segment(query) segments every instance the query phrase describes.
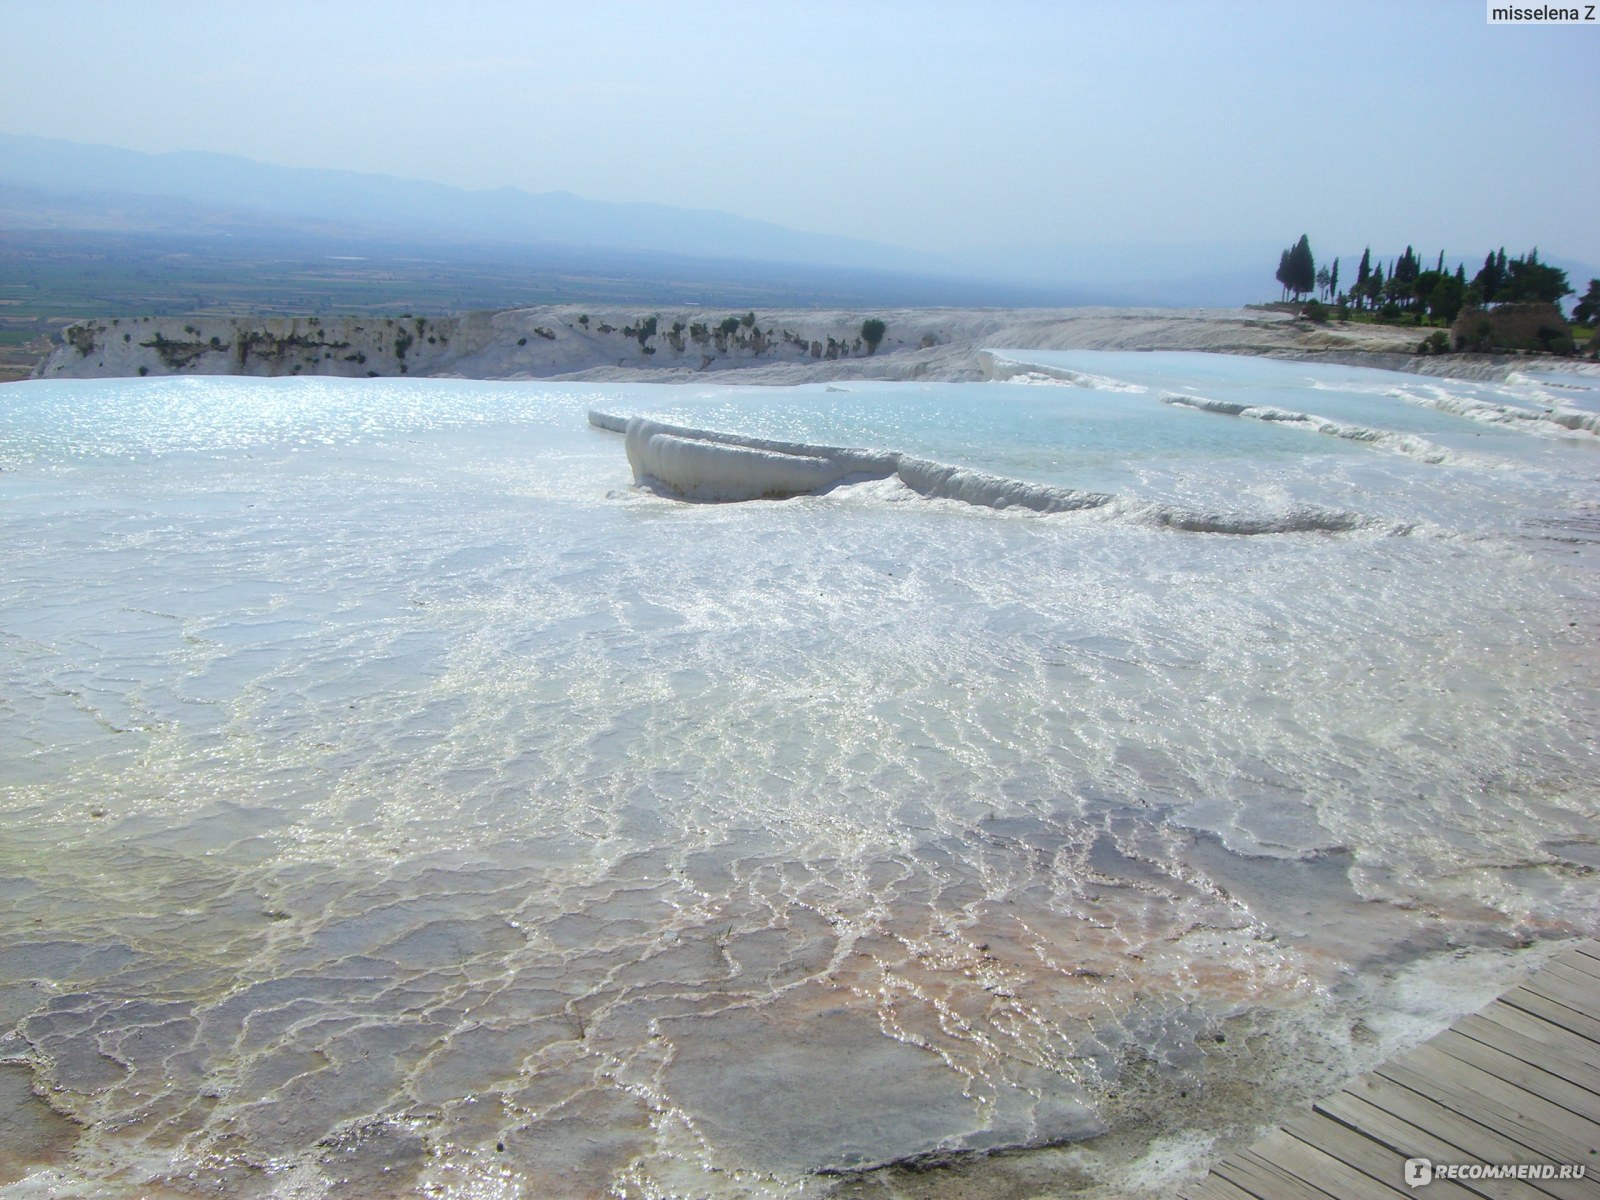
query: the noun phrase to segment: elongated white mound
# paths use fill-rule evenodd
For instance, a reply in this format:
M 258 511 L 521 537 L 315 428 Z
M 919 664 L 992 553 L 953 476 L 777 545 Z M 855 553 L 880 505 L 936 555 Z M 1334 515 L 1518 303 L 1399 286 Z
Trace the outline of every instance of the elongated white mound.
M 1204 512 L 1127 500 L 1111 494 L 1038 484 L 889 451 L 793 443 L 590 411 L 587 418 L 593 427 L 622 433 L 636 484 L 695 501 L 726 502 L 822 493 L 841 484 L 893 477 L 917 495 L 998 510 L 1019 509 L 1045 514 L 1104 509 L 1116 519 L 1180 531 L 1245 535 L 1306 532 L 1345 532 L 1372 526 L 1362 514 L 1298 507 L 1282 512 Z
M 676 436 L 659 432 L 645 440 L 638 454 L 644 476 L 670 483 L 674 491 L 688 498 L 711 500 L 739 500 L 820 492 L 838 482 L 849 470 L 826 458 L 780 453 Z
M 1569 408 L 1557 407 L 1540 410 L 1531 410 L 1452 394 L 1441 389 L 1425 392 L 1407 388 L 1393 389 L 1389 395 L 1420 406 L 1491 424 L 1520 424 L 1524 429 L 1551 426 L 1579 433 L 1600 434 L 1600 414 Z M 1522 380 L 1525 376 L 1512 376 L 1512 380 Z
M 1014 359 L 994 350 L 984 349 L 977 352 L 976 359 L 985 379 L 1025 384 L 1053 384 L 1101 390 L 1142 394 L 1148 390 L 1142 385 L 1106 376 L 1060 366 Z
M 900 460 L 896 474 L 906 486 L 924 496 L 959 500 L 970 504 L 998 509 L 1017 507 L 1048 513 L 1071 511 L 1102 506 L 1115 499 L 1110 495 L 1030 483 L 904 455 Z
M 819 446 L 745 437 L 633 418 L 624 425 L 626 450 L 636 483 L 657 485 L 685 498 L 710 501 L 732 501 L 820 493 L 848 479 L 884 478 L 893 472 L 899 460 L 897 453 Z M 599 413 L 590 413 L 590 422 L 600 428 L 615 429 L 618 419 Z
M 1256 406 L 1193 395 L 1167 392 L 1160 397 L 1164 403 L 1227 416 L 1295 426 L 1324 435 L 1367 444 L 1379 449 L 1404 455 L 1426 463 L 1482 467 L 1507 465 L 1489 456 L 1449 450 L 1419 436 L 1342 422 L 1315 414 L 1269 406 Z

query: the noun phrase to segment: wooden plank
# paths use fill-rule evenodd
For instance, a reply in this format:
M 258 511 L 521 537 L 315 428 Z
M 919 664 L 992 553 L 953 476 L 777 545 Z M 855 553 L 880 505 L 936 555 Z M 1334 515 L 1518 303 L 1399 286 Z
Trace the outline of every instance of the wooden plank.
M 1470 1014 L 1462 1020 L 1480 1019 L 1489 1021 L 1513 1031 L 1530 1040 L 1567 1054 L 1586 1059 L 1600 1055 L 1595 1045 L 1580 1034 L 1545 1018 L 1498 999 L 1475 1014 Z
M 1596 992 L 1600 991 L 1587 976 L 1572 971 L 1557 964 L 1552 963 L 1547 965 L 1523 986 L 1529 990 L 1545 996 L 1578 1012 L 1592 1017 L 1596 1015 Z
M 1261 1200 L 1257 1196 L 1212 1173 L 1182 1190 L 1179 1194 L 1180 1200 Z
M 1534 976 L 1532 982 L 1547 977 L 1559 978 L 1573 984 L 1580 1001 L 1574 1006 L 1592 1015 L 1600 1015 L 1600 983 L 1594 975 L 1576 965 L 1557 959 L 1551 961 Z
M 1560 959 L 1565 959 L 1571 956 L 1586 956 L 1600 963 L 1600 941 L 1591 939 L 1570 943 L 1562 948 L 1556 957 Z
M 1600 1124 L 1600 1096 L 1578 1085 L 1554 1075 L 1503 1049 L 1485 1044 L 1453 1030 L 1447 1030 L 1429 1041 L 1428 1045 L 1534 1095 L 1568 1110 L 1595 1124 Z
M 1261 1200 L 1340 1200 L 1337 1195 L 1315 1187 L 1287 1171 L 1245 1150 L 1232 1155 L 1213 1168 L 1213 1174 L 1235 1185 L 1248 1194 Z
M 1257 1143 L 1247 1153 L 1271 1162 L 1275 1166 L 1332 1194 L 1342 1200 L 1396 1200 L 1396 1196 L 1409 1194 L 1401 1176 L 1397 1174 L 1393 1185 L 1377 1180 L 1320 1149 L 1305 1142 L 1280 1129 Z
M 1557 1027 L 1506 1008 L 1505 1020 L 1495 1021 L 1486 1013 L 1468 1015 L 1451 1028 L 1454 1032 L 1510 1054 L 1548 1073 L 1584 1089 L 1595 1096 L 1594 1103 L 1600 1106 L 1600 1067 L 1586 1060 L 1581 1049 L 1583 1042 L 1570 1034 L 1559 1041 L 1550 1035 L 1541 1036 L 1524 1032 L 1517 1027 L 1517 1018 L 1522 1016 L 1524 1025 L 1536 1025 L 1558 1034 L 1562 1032 Z
M 1287 1123 L 1282 1130 L 1305 1144 L 1335 1159 L 1384 1187 L 1393 1190 L 1408 1190 L 1404 1181 L 1405 1160 L 1415 1155 L 1397 1153 L 1394 1149 L 1322 1114 L 1314 1113 Z M 1479 1200 L 1478 1195 L 1451 1181 L 1441 1180 L 1429 1189 L 1429 1200 Z
M 1577 1011 L 1523 987 L 1515 988 L 1501 996 L 1499 1001 L 1559 1025 L 1591 1042 L 1600 1043 L 1600 1020 Z
M 1445 1135 L 1403 1119 L 1348 1090 L 1317 1104 L 1314 1110 L 1388 1147 L 1402 1160 L 1423 1156 L 1440 1163 L 1473 1162 L 1517 1163 L 1542 1163 L 1547 1160 L 1443 1109 L 1445 1117 L 1455 1117 L 1459 1123 L 1452 1142 Z M 1577 1186 L 1569 1182 L 1566 1189 L 1543 1190 L 1526 1181 L 1504 1180 L 1500 1181 L 1463 1181 L 1461 1186 L 1474 1193 L 1503 1200 L 1592 1200 L 1592 1192 L 1576 1190 Z M 1417 1112 L 1420 1104 L 1408 1105 Z
M 1254 1146 L 1226 1160 L 1215 1169 L 1216 1173 L 1265 1200 L 1381 1200 L 1396 1200 L 1395 1192 L 1279 1130 L 1258 1141 Z
M 1383 1110 L 1395 1119 L 1422 1129 L 1465 1154 L 1494 1154 L 1508 1161 L 1516 1154 L 1538 1157 L 1544 1154 L 1541 1148 L 1528 1146 L 1492 1129 L 1449 1106 L 1376 1074 L 1370 1074 L 1353 1081 L 1342 1092 L 1315 1106 L 1343 1120 L 1346 1098 Z
M 1593 957 L 1575 948 L 1554 957 L 1550 962 L 1570 970 L 1580 972 L 1600 982 L 1600 958 Z
M 1546 1156 L 1551 1162 L 1588 1163 L 1600 1150 L 1600 1126 L 1425 1045 L 1376 1068 L 1379 1075 L 1431 1099 Z
M 1436 1050 L 1422 1047 L 1401 1060 L 1384 1064 L 1377 1071 L 1383 1077 L 1432 1100 L 1547 1156 L 1553 1161 L 1588 1161 L 1591 1148 L 1596 1144 L 1600 1129 L 1574 1114 Z

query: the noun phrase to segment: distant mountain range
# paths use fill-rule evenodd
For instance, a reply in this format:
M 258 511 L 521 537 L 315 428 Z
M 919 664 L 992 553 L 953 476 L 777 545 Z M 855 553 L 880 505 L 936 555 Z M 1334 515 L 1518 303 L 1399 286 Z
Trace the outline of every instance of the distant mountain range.
M 863 239 L 811 233 L 715 211 L 591 200 L 567 192 L 529 193 L 510 187 L 484 191 L 351 171 L 279 167 L 231 155 L 197 152 L 154 154 L 33 136 L 0 134 L 0 231 L 38 234 L 152 235 L 195 241 L 198 254 L 218 238 L 277 243 L 307 255 L 367 254 L 369 246 L 410 246 L 440 258 L 476 262 L 496 254 L 524 263 L 536 257 L 564 272 L 613 278 L 632 261 L 643 279 L 721 279 L 730 295 L 745 293 L 766 263 L 789 303 L 804 303 L 807 296 L 834 302 L 1019 306 L 1058 305 L 1233 306 L 1277 297 L 1271 271 L 1281 247 L 1269 242 L 1216 245 L 1002 245 L 941 256 Z M 1567 270 L 1579 292 L 1596 270 L 1588 264 L 1550 259 Z M 1346 278 L 1352 278 L 1358 253 L 1345 259 Z
M 561 192 L 533 194 L 514 188 L 474 191 L 436 183 L 345 171 L 274 166 L 231 155 L 197 152 L 156 154 L 28 136 L 0 134 L 0 184 L 74 199 L 84 218 L 105 217 L 107 209 L 166 230 L 200 216 L 205 226 L 228 229 L 247 223 L 315 222 L 325 231 L 332 225 L 369 236 L 547 245 L 569 249 L 635 250 L 695 258 L 723 258 L 937 275 L 968 274 L 943 259 L 871 241 L 802 232 L 724 213 L 651 204 L 596 201 Z
M 533 194 L 513 188 L 474 191 L 436 183 L 345 171 L 274 166 L 235 156 L 200 152 L 153 154 L 32 136 L 0 134 L 0 223 L 10 230 L 272 239 L 301 244 L 339 239 L 391 243 L 403 239 L 438 251 L 452 244 L 481 252 L 495 245 L 541 250 L 569 264 L 588 256 L 611 271 L 623 255 L 739 268 L 765 262 L 818 275 L 833 269 L 858 273 L 851 285 L 859 292 L 876 279 L 886 302 L 971 304 L 1016 305 L 1063 304 L 1234 305 L 1269 294 L 1270 274 L 1256 266 L 1276 253 L 1272 248 L 1199 248 L 1199 254 L 1156 250 L 1011 246 L 986 254 L 938 256 L 873 241 L 811 233 L 715 211 L 590 200 L 565 192 Z

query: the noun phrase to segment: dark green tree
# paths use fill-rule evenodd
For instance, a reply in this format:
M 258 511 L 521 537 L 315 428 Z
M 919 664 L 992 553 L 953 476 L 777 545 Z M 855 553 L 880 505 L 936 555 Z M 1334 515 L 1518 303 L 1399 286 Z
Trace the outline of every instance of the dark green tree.
M 1316 266 L 1307 235 L 1303 234 L 1294 248 L 1292 258 L 1295 274 L 1296 290 L 1303 295 L 1313 291 L 1316 284 Z
M 1408 305 L 1413 302 L 1412 286 L 1420 273 L 1420 263 L 1412 247 L 1408 245 L 1404 253 L 1391 270 L 1391 279 L 1397 286 L 1395 299 L 1404 305 Z
M 1500 300 L 1500 292 L 1508 273 L 1506 254 L 1503 247 L 1497 252 L 1491 251 L 1486 257 L 1484 264 L 1472 282 L 1482 295 L 1484 304 L 1493 304 Z
M 867 346 L 869 355 L 874 354 L 886 333 L 886 324 L 879 318 L 869 318 L 863 322 L 860 331 L 860 335 Z
M 1371 277 L 1370 246 L 1364 250 L 1358 269 L 1358 274 L 1351 291 L 1359 306 L 1363 304 L 1368 294 L 1368 285 Z
M 1437 277 L 1426 298 L 1427 309 L 1430 315 L 1447 323 L 1453 322 L 1463 307 L 1465 298 L 1465 286 L 1457 275 L 1434 273 Z
M 1507 266 L 1507 276 L 1496 299 L 1505 302 L 1544 302 L 1557 303 L 1572 290 L 1565 271 L 1539 262 L 1536 248 L 1525 257 L 1510 260 Z
M 1488 303 L 1496 290 L 1497 278 L 1495 270 L 1495 256 L 1493 250 L 1487 254 L 1483 265 L 1473 278 L 1470 285 L 1482 297 L 1482 303 Z
M 1399 309 L 1410 302 L 1410 284 L 1400 279 L 1398 275 L 1392 273 L 1383 286 L 1382 294 L 1386 307 L 1393 306 Z
M 1307 235 L 1303 234 L 1296 244 L 1282 253 L 1276 277 L 1287 294 L 1292 292 L 1297 300 L 1302 296 L 1313 291 L 1317 285 L 1315 264 Z
M 1590 279 L 1587 290 L 1574 307 L 1572 316 L 1576 322 L 1583 325 L 1593 327 L 1600 322 L 1600 279 Z
M 1443 277 L 1441 272 L 1430 270 L 1419 273 L 1411 282 L 1410 291 L 1410 301 L 1420 310 L 1426 308 L 1429 299 L 1434 289 Z

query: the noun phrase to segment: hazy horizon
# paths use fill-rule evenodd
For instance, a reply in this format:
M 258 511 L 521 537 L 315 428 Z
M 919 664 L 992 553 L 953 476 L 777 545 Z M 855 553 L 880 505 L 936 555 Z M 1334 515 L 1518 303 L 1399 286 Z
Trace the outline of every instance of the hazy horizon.
M 209 151 L 287 166 L 341 169 L 483 189 L 506 188 L 714 210 L 814 233 L 859 238 L 958 259 L 1032 246 L 1287 244 L 1304 232 L 1327 258 L 1368 245 L 1385 257 L 1406 246 L 1471 259 L 1492 246 L 1600 262 L 1589 199 L 1600 190 L 1600 157 L 1580 151 L 1580 118 L 1600 102 L 1600 31 L 1589 27 L 1490 27 L 1479 4 L 1289 8 L 1256 4 L 943 6 L 808 4 L 777 12 L 730 4 L 553 6 L 486 3 L 446 12 L 410 0 L 324 9 L 287 3 L 264 23 L 243 6 L 172 2 L 135 7 L 90 2 L 67 24 L 52 5 L 2 0 L 0 30 L 18 54 L 0 85 L 3 130 L 150 152 Z

